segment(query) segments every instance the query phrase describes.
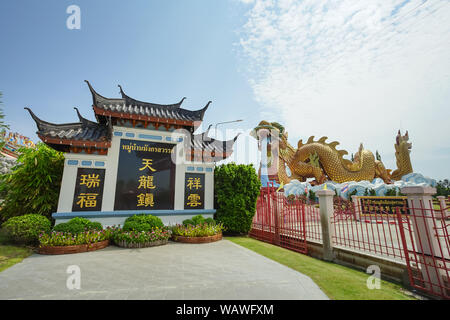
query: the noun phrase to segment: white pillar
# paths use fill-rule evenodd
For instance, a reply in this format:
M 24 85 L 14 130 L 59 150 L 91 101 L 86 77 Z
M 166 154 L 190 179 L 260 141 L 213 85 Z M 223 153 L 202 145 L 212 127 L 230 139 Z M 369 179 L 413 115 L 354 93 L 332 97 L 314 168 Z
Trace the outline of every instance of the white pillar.
M 427 288 L 436 293 L 440 292 L 439 284 L 443 285 L 442 269 L 436 268 L 436 259 L 442 261 L 441 252 L 436 234 L 432 217 L 433 204 L 432 199 L 432 195 L 436 193 L 436 188 L 428 187 L 414 186 L 416 187 L 404 187 L 400 191 L 407 196 L 411 223 L 413 231 L 416 251 L 419 261 L 421 272 L 426 283 Z
M 334 229 L 331 224 L 331 219 L 334 213 L 333 203 L 333 199 L 335 192 L 331 190 L 320 190 L 315 193 L 319 197 L 320 215 L 322 230 L 323 255 L 323 259 L 327 261 L 331 261 L 334 259 L 333 250 L 333 243 L 332 239 L 334 235 Z
M 437 196 L 437 198 L 439 202 L 441 210 L 442 216 L 441 218 L 445 219 L 450 216 L 450 208 L 447 208 L 446 201 L 446 200 L 445 196 Z
M 358 221 L 360 221 L 361 211 L 361 206 L 359 196 L 355 195 L 352 195 L 351 198 L 355 211 L 355 219 Z

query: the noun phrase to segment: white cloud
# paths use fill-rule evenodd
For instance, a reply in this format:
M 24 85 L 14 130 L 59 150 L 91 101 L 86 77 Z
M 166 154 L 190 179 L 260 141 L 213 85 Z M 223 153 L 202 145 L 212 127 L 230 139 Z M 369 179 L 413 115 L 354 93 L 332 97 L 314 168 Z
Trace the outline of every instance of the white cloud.
M 341 148 L 355 152 L 361 141 L 368 150 L 379 150 L 387 168 L 395 168 L 394 147 L 395 136 L 398 129 L 409 130 L 410 139 L 413 144 L 412 158 L 415 171 L 437 178 L 450 178 L 449 132 L 450 70 L 450 6 L 448 0 L 411 0 L 407 3 L 403 0 L 355 1 L 351 0 L 327 1 L 264 0 L 254 2 L 249 8 L 248 19 L 243 28 L 239 46 L 247 67 L 247 74 L 256 99 L 262 106 L 261 119 L 281 122 L 287 129 L 291 144 L 296 145 L 298 139 L 306 139 L 311 135 L 328 137 L 341 142 Z

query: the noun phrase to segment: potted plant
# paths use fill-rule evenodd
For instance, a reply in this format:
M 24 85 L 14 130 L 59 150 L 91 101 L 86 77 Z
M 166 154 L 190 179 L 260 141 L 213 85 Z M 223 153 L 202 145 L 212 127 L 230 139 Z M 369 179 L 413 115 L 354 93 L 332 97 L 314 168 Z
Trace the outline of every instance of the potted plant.
M 138 215 L 134 215 L 126 219 L 124 225 L 123 229 L 117 229 L 114 233 L 113 240 L 116 245 L 127 248 L 140 248 L 156 246 L 167 244 L 168 241 L 171 236 L 171 231 L 165 227 L 160 218 L 150 215 L 140 214 Z
M 183 221 L 183 224 L 178 224 L 172 227 L 172 240 L 179 242 L 190 243 L 206 243 L 211 242 L 218 241 L 222 239 L 222 232 L 224 229 L 223 224 L 219 223 L 218 225 L 212 218 L 205 219 L 200 215 L 187 220 Z
M 97 250 L 102 249 L 108 246 L 111 238 L 117 228 L 115 227 L 107 227 L 105 230 L 100 223 L 91 221 L 87 219 L 79 217 L 75 217 L 68 222 L 56 225 L 51 232 L 42 232 L 39 236 L 39 245 L 38 252 L 41 254 L 62 254 L 77 253 Z
M 40 243 L 38 252 L 41 254 L 65 254 L 76 253 L 99 250 L 108 246 L 115 229 L 114 227 L 109 227 L 102 230 L 87 230 L 82 232 L 76 233 L 52 231 L 51 233 L 43 233 L 39 235 L 39 241 Z
M 130 248 L 142 248 L 149 247 L 158 246 L 166 244 L 171 236 L 170 230 L 163 228 L 155 228 L 150 231 L 135 231 L 117 230 L 114 234 L 113 239 L 115 244 L 121 247 Z

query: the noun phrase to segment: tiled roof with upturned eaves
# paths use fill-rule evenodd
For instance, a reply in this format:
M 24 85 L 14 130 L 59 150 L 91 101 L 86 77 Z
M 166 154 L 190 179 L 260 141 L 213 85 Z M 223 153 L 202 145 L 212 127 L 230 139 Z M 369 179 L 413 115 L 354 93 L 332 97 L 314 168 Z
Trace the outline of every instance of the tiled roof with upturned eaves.
M 195 122 L 202 121 L 205 113 L 211 102 L 210 100 L 206 106 L 201 109 L 192 111 L 179 107 L 185 98 L 182 99 L 179 103 L 167 105 L 157 104 L 139 101 L 126 96 L 121 88 L 122 98 L 107 98 L 98 94 L 87 80 L 85 80 L 88 85 L 93 97 L 93 104 L 94 106 L 107 112 L 111 112 L 148 117 L 152 117 L 162 119 L 170 119 L 184 121 Z

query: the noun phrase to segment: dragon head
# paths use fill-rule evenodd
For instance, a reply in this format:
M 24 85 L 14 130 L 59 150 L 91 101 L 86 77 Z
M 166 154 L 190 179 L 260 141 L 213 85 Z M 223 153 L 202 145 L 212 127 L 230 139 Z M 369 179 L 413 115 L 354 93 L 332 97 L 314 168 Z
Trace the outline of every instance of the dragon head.
M 263 120 L 250 132 L 250 135 L 260 142 L 263 137 L 269 137 L 269 143 L 276 141 L 278 142 L 281 149 L 285 149 L 287 146 L 287 141 L 288 135 L 286 131 L 285 133 L 285 128 L 280 124 L 276 122 L 270 122 Z M 259 143 L 259 148 L 261 147 Z
M 402 135 L 399 129 L 397 136 L 396 137 L 396 141 L 395 148 L 397 152 L 406 151 L 409 153 L 411 152 L 412 145 L 413 144 L 409 142 L 408 143 L 409 139 L 408 131 L 406 131 L 405 135 Z

